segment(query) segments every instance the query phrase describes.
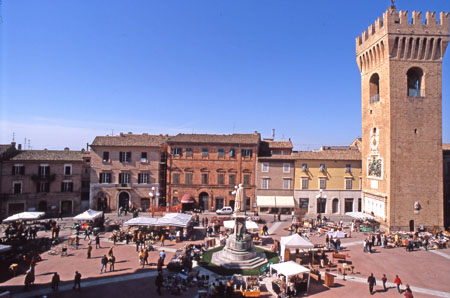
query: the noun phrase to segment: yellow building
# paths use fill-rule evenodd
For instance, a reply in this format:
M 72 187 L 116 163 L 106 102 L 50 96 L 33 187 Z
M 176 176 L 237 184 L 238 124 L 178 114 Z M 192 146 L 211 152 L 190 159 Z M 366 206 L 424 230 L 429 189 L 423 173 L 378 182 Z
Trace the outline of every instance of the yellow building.
M 342 215 L 348 212 L 357 212 L 362 210 L 361 191 L 361 153 L 354 147 L 323 147 L 318 151 L 302 151 L 293 153 L 295 161 L 295 172 L 294 195 L 297 206 L 308 214 Z

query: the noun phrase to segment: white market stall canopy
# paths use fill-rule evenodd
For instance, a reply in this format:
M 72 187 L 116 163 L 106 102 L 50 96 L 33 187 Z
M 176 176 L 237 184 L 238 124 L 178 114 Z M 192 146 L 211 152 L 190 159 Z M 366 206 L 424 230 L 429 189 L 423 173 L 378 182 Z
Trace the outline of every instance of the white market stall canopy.
M 168 213 L 163 217 L 156 220 L 158 221 L 154 224 L 157 226 L 168 226 L 183 227 L 187 227 L 192 220 L 193 216 L 188 214 L 180 213 Z
M 73 218 L 75 220 L 93 220 L 97 218 L 101 217 L 103 212 L 101 211 L 97 211 L 90 209 L 78 215 Z
M 373 220 L 376 218 L 374 216 L 361 212 L 349 212 L 345 213 L 345 214 L 350 216 L 356 219 L 360 219 L 362 220 L 366 219 Z
M 286 248 L 289 249 L 293 248 L 298 249 L 310 249 L 314 248 L 314 244 L 313 244 L 307 239 L 303 237 L 296 233 L 290 236 L 282 237 L 281 237 L 280 241 L 281 249 L 282 254 L 281 255 L 284 260 L 284 252 Z
M 337 231 L 333 232 L 328 232 L 328 237 L 333 237 L 333 239 L 340 238 L 345 238 L 347 237 L 347 233 L 340 231 Z
M 137 218 L 133 218 L 125 222 L 124 225 L 133 226 L 133 225 L 138 226 L 152 226 L 156 224 L 157 220 L 157 218 L 145 217 L 135 217 Z
M 259 229 L 258 225 L 253 221 L 247 220 L 246 223 L 246 229 L 249 230 L 255 229 Z M 224 227 L 228 229 L 233 229 L 234 227 L 234 220 L 227 220 L 229 221 L 224 221 Z
M 6 252 L 10 250 L 11 250 L 12 247 L 9 245 L 1 245 L 0 243 L 0 253 Z
M 23 221 L 30 220 L 36 220 L 43 217 L 45 214 L 45 212 L 23 212 L 11 216 L 2 221 L 5 222 L 10 222 L 20 220 L 25 220 Z
M 257 206 L 260 207 L 268 207 L 287 208 L 294 208 L 295 206 L 294 197 L 292 196 L 257 196 Z
M 276 264 L 271 264 L 270 267 L 270 273 L 272 276 L 272 271 L 273 269 L 277 271 L 277 273 L 286 276 L 286 281 L 289 280 L 289 277 L 300 274 L 305 273 L 310 273 L 309 269 L 300 265 L 293 261 L 287 261 L 289 262 L 285 262 Z M 307 290 L 309 293 L 310 275 L 308 275 L 308 276 L 307 286 Z

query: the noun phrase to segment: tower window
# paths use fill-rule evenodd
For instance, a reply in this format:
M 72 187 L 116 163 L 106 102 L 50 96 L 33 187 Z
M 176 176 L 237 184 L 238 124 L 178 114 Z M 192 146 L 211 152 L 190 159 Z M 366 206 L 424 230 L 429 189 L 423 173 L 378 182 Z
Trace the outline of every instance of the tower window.
M 372 75 L 370 79 L 370 103 L 378 102 L 380 101 L 379 90 L 379 77 L 376 73 Z
M 414 68 L 409 69 L 407 73 L 408 94 L 408 96 L 415 97 L 423 97 L 424 93 L 422 87 L 423 72 L 422 69 L 416 67 L 412 67 Z

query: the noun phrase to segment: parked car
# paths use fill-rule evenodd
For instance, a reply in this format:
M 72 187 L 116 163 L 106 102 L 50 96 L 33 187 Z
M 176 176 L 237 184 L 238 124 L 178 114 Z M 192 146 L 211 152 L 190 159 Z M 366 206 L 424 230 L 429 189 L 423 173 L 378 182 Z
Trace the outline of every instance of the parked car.
M 223 208 L 216 211 L 217 214 L 220 215 L 231 215 L 233 213 L 233 209 L 229 206 L 227 207 L 223 207 Z

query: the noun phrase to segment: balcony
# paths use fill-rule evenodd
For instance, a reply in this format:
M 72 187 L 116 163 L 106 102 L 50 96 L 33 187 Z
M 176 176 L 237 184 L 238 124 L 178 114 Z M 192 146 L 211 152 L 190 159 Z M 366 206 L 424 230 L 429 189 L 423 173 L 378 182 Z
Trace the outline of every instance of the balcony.
M 408 96 L 411 97 L 424 97 L 424 90 L 416 89 L 409 88 L 408 91 Z
M 380 96 L 381 95 L 378 94 L 374 95 L 370 97 L 370 103 L 372 104 L 376 102 L 379 102 L 380 100 Z

